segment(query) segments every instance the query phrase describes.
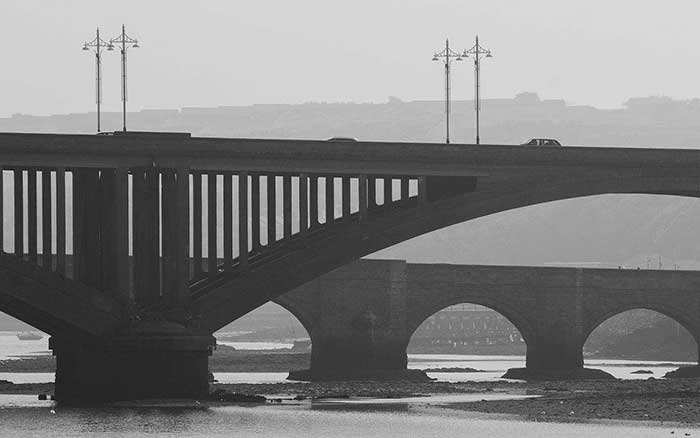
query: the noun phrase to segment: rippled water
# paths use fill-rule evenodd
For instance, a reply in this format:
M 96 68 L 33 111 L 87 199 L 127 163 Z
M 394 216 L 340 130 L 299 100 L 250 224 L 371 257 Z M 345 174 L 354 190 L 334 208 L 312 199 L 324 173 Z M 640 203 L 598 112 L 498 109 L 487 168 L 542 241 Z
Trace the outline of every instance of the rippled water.
M 596 423 L 572 424 L 524 422 L 516 417 L 493 416 L 437 407 L 459 402 L 519 396 L 499 394 L 452 394 L 408 399 L 343 399 L 318 402 L 285 402 L 280 405 L 236 406 L 225 407 L 197 405 L 187 401 L 180 404 L 151 402 L 145 405 L 131 404 L 120 407 L 79 409 L 58 407 L 49 401 L 40 401 L 33 395 L 0 395 L 0 436 L 63 436 L 86 437 L 98 434 L 108 436 L 185 436 L 290 437 L 317 438 L 332 436 L 336 438 L 365 436 L 398 437 L 450 437 L 454 436 L 539 438 L 544 437 L 590 437 L 613 436 L 639 437 L 682 436 L 686 433 L 697 434 L 700 430 L 683 427 L 633 423 Z M 409 368 L 469 367 L 484 370 L 478 373 L 429 373 L 443 381 L 497 380 L 507 368 L 524 366 L 524 357 L 501 356 L 432 355 L 409 355 Z M 587 362 L 587 366 L 598 367 L 622 378 L 647 378 L 651 375 L 630 375 L 636 369 L 651 369 L 655 378 L 676 367 L 645 361 L 596 360 Z M 19 341 L 13 333 L 0 333 L 0 359 L 22 354 L 47 354 L 48 338 L 37 341 Z M 271 383 L 284 381 L 288 373 L 215 373 L 218 381 L 234 383 Z M 0 373 L 0 378 L 20 383 L 53 381 L 53 373 Z M 281 348 L 280 344 L 256 345 L 236 343 L 237 348 Z
M 620 423 L 548 423 L 526 422 L 513 417 L 493 416 L 435 407 L 434 403 L 419 400 L 400 403 L 368 403 L 341 401 L 310 402 L 275 406 L 267 405 L 252 407 L 230 406 L 225 407 L 139 406 L 92 409 L 76 409 L 56 407 L 49 402 L 40 402 L 19 396 L 0 397 L 0 431 L 7 436 L 63 436 L 86 437 L 98 434 L 108 436 L 179 436 L 294 437 L 313 438 L 376 437 L 453 437 L 462 436 L 499 438 L 504 437 L 532 438 L 565 437 L 643 437 L 682 436 L 686 433 L 697 434 L 699 430 L 685 426 Z M 440 404 L 450 401 L 436 401 Z

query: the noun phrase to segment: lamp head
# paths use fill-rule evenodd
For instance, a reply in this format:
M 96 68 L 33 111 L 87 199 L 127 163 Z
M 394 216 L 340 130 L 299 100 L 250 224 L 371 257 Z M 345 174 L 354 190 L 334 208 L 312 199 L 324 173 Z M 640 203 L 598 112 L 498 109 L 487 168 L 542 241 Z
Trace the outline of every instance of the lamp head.
M 138 41 L 135 41 L 133 45 L 131 46 L 134 48 L 138 48 L 140 47 L 138 43 Z
M 110 42 L 108 46 L 107 45 L 107 50 L 109 51 L 113 51 L 114 49 L 114 45 Z
M 84 51 L 88 51 L 89 49 L 86 43 L 84 46 L 83 44 L 82 50 Z
M 435 55 L 432 59 L 432 61 L 439 61 L 439 60 Z

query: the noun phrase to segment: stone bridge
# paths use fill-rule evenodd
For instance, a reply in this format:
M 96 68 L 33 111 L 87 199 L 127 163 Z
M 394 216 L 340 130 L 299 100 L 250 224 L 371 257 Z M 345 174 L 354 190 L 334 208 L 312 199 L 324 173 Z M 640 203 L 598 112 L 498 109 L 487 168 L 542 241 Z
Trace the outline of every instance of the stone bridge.
M 361 260 L 324 275 L 274 300 L 295 315 L 308 331 L 312 341 L 312 377 L 350 375 L 358 370 L 401 370 L 406 368 L 406 348 L 411 336 L 423 321 L 436 312 L 454 304 L 471 303 L 486 306 L 500 313 L 512 322 L 521 333 L 527 345 L 526 368 L 534 370 L 571 370 L 583 367 L 582 348 L 590 333 L 606 319 L 624 311 L 640 308 L 654 310 L 675 320 L 683 326 L 700 342 L 700 271 L 634 270 L 429 264 L 414 264 L 393 260 Z
M 0 286 L 0 310 L 45 330 L 52 335 L 51 345 L 57 357 L 56 395 L 61 401 L 104 398 L 199 397 L 207 393 L 207 362 L 213 343 L 213 332 L 261 305 L 324 274 L 381 249 L 434 230 L 501 211 L 561 199 L 611 193 L 642 193 L 700 197 L 700 150 L 577 147 L 543 148 L 517 146 L 253 139 L 194 138 L 185 133 L 118 133 L 107 135 L 0 134 L 0 206 L 2 221 L 0 269 L 5 275 Z M 534 351 L 549 351 L 552 345 L 537 338 L 538 332 L 523 325 Z M 572 346 L 566 356 L 577 357 Z

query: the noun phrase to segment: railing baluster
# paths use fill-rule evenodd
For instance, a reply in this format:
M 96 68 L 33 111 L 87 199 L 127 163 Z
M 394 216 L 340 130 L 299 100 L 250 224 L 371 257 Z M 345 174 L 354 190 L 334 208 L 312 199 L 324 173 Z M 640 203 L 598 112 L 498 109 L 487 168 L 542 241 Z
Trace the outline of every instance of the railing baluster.
M 37 236 L 38 232 L 37 227 L 37 169 L 30 169 L 28 172 L 28 185 L 27 189 L 28 199 L 28 219 L 27 223 L 28 245 L 28 257 L 31 262 L 36 263 L 37 261 Z
M 393 180 L 389 177 L 384 177 L 383 182 L 383 193 L 384 191 L 383 200 L 383 204 L 385 207 L 389 206 L 392 202 Z
M 307 175 L 302 173 L 299 177 L 299 233 L 303 234 L 307 231 L 308 227 L 308 190 Z
M 367 175 L 359 175 L 358 186 L 359 195 L 358 193 L 359 205 L 359 215 L 360 221 L 364 221 L 367 217 L 368 203 L 368 179 Z
M 260 247 L 260 220 L 261 216 L 260 187 L 260 180 L 261 176 L 257 174 L 253 174 L 251 177 L 251 223 L 252 245 L 252 250 L 255 252 L 259 251 Z
M 81 238 L 82 228 L 80 227 L 81 217 L 81 208 L 79 200 L 80 194 L 78 179 L 79 179 L 78 174 L 79 172 L 77 168 L 73 168 L 71 171 L 72 211 L 71 210 L 72 217 L 72 251 L 73 255 L 72 260 L 72 266 L 71 279 L 78 279 L 79 271 L 79 265 L 78 261 L 80 256 L 80 247 L 79 242 Z
M 42 172 L 42 266 L 52 271 L 52 220 L 53 216 L 52 212 L 51 181 L 51 171 L 45 168 Z
M 241 172 L 239 175 L 239 251 L 239 264 L 241 268 L 247 267 L 248 262 L 248 181 L 248 172 Z
M 66 206 L 65 202 L 66 196 L 65 182 L 66 176 L 65 168 L 58 168 L 56 171 L 56 257 L 57 261 L 56 271 L 63 275 L 67 275 L 66 268 Z
M 410 181 L 409 177 L 405 176 L 401 177 L 401 184 L 400 199 L 401 201 L 405 201 L 409 199 L 409 181 Z
M 378 206 L 377 198 L 376 183 L 376 178 L 372 176 L 368 176 L 368 209 L 373 209 Z
M 276 176 L 272 174 L 268 174 L 267 177 L 267 241 L 268 248 L 276 243 Z
M 310 204 L 309 208 L 309 212 L 311 220 L 310 226 L 311 228 L 315 227 L 319 225 L 319 212 L 318 203 L 319 199 L 318 182 L 318 176 L 314 175 L 310 175 L 310 190 L 309 200 Z
M 197 278 L 202 272 L 202 189 L 202 175 L 199 171 L 192 172 L 193 184 L 193 253 L 194 275 Z
M 423 204 L 427 203 L 428 199 L 427 192 L 427 179 L 425 176 L 422 176 L 418 177 L 418 198 L 419 204 Z
M 345 221 L 350 219 L 350 209 L 351 205 L 350 200 L 350 176 L 342 176 L 342 217 Z
M 226 172 L 223 176 L 224 180 L 223 207 L 223 217 L 224 225 L 223 236 L 224 242 L 223 246 L 224 252 L 224 266 L 225 270 L 231 270 L 233 266 L 233 174 Z
M 291 179 L 291 175 L 283 175 L 283 238 L 288 238 L 291 236 L 292 228 L 292 219 L 291 215 L 292 209 L 292 200 Z
M 207 179 L 207 226 L 207 271 L 210 277 L 216 275 L 217 271 L 217 229 L 216 225 L 217 213 L 217 177 L 215 172 L 208 172 Z
M 328 224 L 332 223 L 334 220 L 334 179 L 330 176 L 326 176 L 325 179 L 325 223 Z

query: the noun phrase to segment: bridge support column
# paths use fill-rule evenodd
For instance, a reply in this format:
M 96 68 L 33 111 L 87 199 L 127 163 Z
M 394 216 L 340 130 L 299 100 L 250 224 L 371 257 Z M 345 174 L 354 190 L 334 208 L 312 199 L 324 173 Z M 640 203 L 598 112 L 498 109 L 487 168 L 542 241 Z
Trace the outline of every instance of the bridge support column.
M 154 398 L 204 398 L 208 393 L 208 358 L 215 342 L 211 335 L 192 333 L 177 324 L 160 322 L 142 324 L 136 328 L 98 343 L 82 343 L 76 340 L 51 338 L 50 347 L 57 358 L 55 396 L 60 403 L 75 404 Z
M 406 264 L 402 261 L 364 260 L 337 270 L 307 284 L 278 301 L 283 305 L 294 303 L 295 314 L 300 316 L 312 339 L 312 349 L 311 366 L 309 370 L 290 372 L 290 379 L 308 380 L 395 379 L 408 378 L 426 380 L 427 376 L 419 370 L 407 370 L 406 346 L 411 335 L 407 333 L 406 320 Z
M 583 367 L 583 361 L 582 346 L 577 339 L 552 339 L 551 337 L 537 339 L 527 346 L 526 363 L 527 368 L 534 371 L 565 370 L 571 370 Z

